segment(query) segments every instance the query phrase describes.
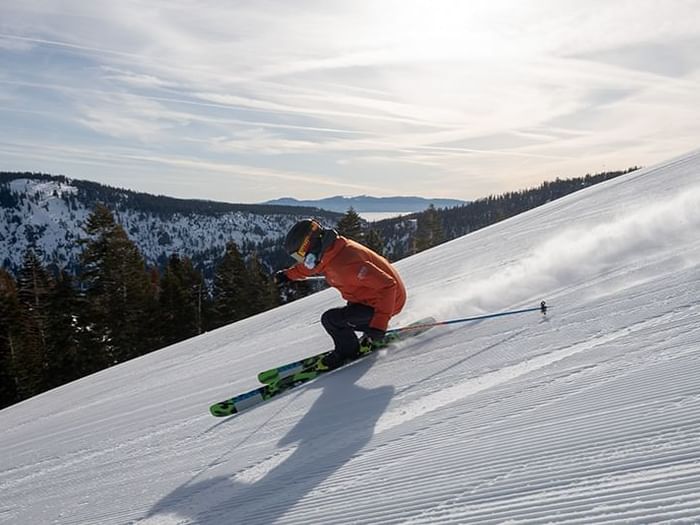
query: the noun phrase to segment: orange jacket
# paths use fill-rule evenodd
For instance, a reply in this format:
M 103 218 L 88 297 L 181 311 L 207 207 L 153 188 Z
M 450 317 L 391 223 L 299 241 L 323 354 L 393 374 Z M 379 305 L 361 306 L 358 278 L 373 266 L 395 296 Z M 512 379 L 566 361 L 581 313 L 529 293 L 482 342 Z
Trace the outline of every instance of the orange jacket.
M 396 269 L 385 259 L 366 247 L 352 240 L 339 236 L 335 241 L 323 254 L 319 263 L 312 269 L 308 269 L 301 262 L 286 271 L 286 276 L 293 280 L 300 280 L 314 275 L 323 274 L 327 282 L 339 291 L 347 302 L 364 304 L 374 308 L 374 315 L 370 323 L 370 327 L 386 331 L 391 317 L 401 312 L 406 300 L 406 292 L 405 287 Z

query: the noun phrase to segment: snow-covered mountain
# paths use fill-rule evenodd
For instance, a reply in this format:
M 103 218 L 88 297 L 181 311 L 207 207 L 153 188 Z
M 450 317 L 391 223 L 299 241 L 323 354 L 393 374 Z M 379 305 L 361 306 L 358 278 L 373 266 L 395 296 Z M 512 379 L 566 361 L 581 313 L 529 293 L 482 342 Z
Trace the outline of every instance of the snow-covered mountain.
M 429 314 L 449 318 L 535 305 L 545 298 L 552 307 L 546 319 L 535 313 L 436 328 L 393 349 L 326 376 L 268 404 L 229 419 L 213 419 L 206 410 L 211 403 L 256 386 L 256 373 L 263 369 L 329 347 L 318 319 L 324 309 L 342 304 L 337 292 L 329 290 L 109 369 L 0 412 L 0 523 L 15 524 L 283 524 L 646 523 L 700 523 L 700 176 L 699 152 L 586 189 L 397 263 L 409 290 L 408 306 L 392 323 L 399 326 Z
M 233 240 L 246 251 L 267 243 L 274 246 L 296 221 L 311 214 L 324 218 L 332 224 L 339 215 L 323 211 L 280 206 L 242 205 L 170 198 L 111 188 L 94 183 L 49 176 L 23 177 L 17 174 L 8 174 L 0 182 L 0 262 L 4 268 L 16 269 L 20 265 L 26 248 L 31 245 L 36 246 L 47 264 L 54 264 L 58 267 L 74 267 L 83 248 L 78 241 L 86 236 L 83 230 L 86 220 L 97 202 L 103 202 L 110 208 L 150 264 L 163 263 L 173 253 L 189 257 L 205 269 L 210 269 L 215 259 L 222 254 L 226 243 Z

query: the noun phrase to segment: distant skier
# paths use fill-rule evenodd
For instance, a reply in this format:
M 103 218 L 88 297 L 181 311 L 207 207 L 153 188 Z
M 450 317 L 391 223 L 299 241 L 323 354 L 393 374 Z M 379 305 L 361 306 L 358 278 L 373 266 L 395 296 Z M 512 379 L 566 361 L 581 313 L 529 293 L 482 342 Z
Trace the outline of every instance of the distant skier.
M 330 286 L 337 289 L 347 302 L 346 306 L 328 310 L 321 317 L 322 325 L 334 341 L 334 350 L 316 365 L 319 370 L 333 369 L 359 356 L 361 350 L 370 347 L 372 342 L 384 338 L 390 318 L 402 311 L 406 298 L 406 290 L 397 270 L 384 258 L 363 245 L 341 236 L 334 229 L 325 229 L 316 220 L 304 219 L 293 226 L 285 238 L 285 249 L 297 263 L 292 267 L 275 273 L 275 281 L 279 285 L 317 275 L 323 275 Z M 357 339 L 356 331 L 364 334 L 361 342 Z

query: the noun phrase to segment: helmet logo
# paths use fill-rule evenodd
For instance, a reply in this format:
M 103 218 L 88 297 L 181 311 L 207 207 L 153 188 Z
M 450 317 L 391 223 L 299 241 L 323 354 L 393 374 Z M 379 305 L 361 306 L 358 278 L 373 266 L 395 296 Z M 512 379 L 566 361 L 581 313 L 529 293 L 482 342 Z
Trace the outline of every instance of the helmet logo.
M 312 269 L 316 266 L 317 262 L 317 258 L 315 254 L 311 253 L 309 253 L 305 256 L 304 261 L 304 266 L 308 269 Z

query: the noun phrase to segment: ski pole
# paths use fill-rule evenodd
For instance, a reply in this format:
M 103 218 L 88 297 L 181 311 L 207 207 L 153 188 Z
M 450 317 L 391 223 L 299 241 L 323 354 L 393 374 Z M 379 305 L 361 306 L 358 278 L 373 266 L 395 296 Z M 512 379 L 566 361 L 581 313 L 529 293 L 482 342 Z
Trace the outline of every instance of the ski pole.
M 549 307 L 543 300 L 538 307 L 507 311 L 470 317 L 458 319 L 432 322 L 418 325 L 414 325 L 388 330 L 387 333 L 397 333 L 415 330 L 420 330 L 432 327 L 469 322 L 492 318 L 518 314 L 529 312 L 539 311 L 545 316 Z

